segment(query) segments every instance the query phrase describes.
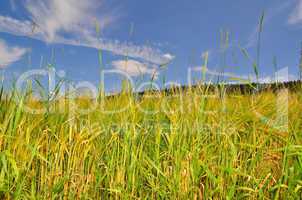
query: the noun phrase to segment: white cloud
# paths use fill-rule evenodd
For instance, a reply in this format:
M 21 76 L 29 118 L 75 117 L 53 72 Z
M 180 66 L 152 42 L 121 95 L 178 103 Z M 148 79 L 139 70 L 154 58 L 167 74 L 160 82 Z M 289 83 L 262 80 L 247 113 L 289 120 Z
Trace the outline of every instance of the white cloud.
M 296 5 L 294 10 L 293 11 L 290 15 L 288 21 L 288 23 L 293 25 L 296 24 L 301 23 L 302 21 L 302 0 L 297 0 L 297 5 Z
M 4 16 L 0 16 L 0 31 L 3 32 L 8 33 L 19 36 L 31 36 L 33 31 L 33 23 L 29 21 L 19 21 L 19 20 Z M 39 32 L 39 34 L 40 36 L 36 33 L 35 32 L 36 37 L 39 37 L 41 36 Z
M 228 78 L 228 83 L 253 82 L 257 82 L 257 77 L 254 75 L 245 75 L 247 74 L 241 75 L 230 72 L 223 72 L 225 73 L 219 72 L 214 70 L 206 69 L 206 74 L 216 77 L 217 76 L 221 77 Z M 292 74 L 289 74 L 288 69 L 288 67 L 284 67 L 286 68 L 281 69 L 278 71 L 273 75 L 268 75 L 260 77 L 259 76 L 258 82 L 261 83 L 271 83 L 276 81 L 281 82 L 285 82 L 298 80 L 298 77 Z M 198 66 L 199 67 L 194 67 L 193 66 L 192 71 L 202 71 L 202 67 Z
M 102 23 L 101 25 L 102 29 L 112 21 L 115 20 L 113 16 L 108 14 L 98 15 L 96 8 L 99 4 L 100 6 L 100 1 L 92 0 L 81 1 L 75 0 L 43 0 L 39 1 L 33 0 L 27 0 L 25 7 L 29 11 L 31 20 L 45 33 L 47 40 L 51 41 L 55 40 L 56 36 L 64 32 L 83 35 L 84 31 L 94 31 L 93 28 L 97 19 Z
M 280 82 L 285 82 L 294 81 L 298 80 L 298 77 L 292 74 L 285 75 L 287 76 L 279 74 L 281 75 L 273 76 L 267 76 L 260 78 L 259 77 L 259 82 L 262 83 L 268 83 L 277 82 L 275 81 Z
M 21 59 L 24 54 L 25 54 L 27 50 L 25 48 L 17 47 L 10 47 L 2 40 L 0 40 L 0 68 L 2 68 L 6 67 L 11 64 Z
M 137 46 L 132 44 L 124 43 L 116 40 L 98 39 L 96 35 L 96 21 L 100 22 L 100 30 L 104 29 L 115 20 L 116 16 L 102 12 L 102 1 L 94 0 L 87 0 L 83 1 L 75 0 L 43 0 L 39 1 L 33 0 L 27 0 L 24 5 L 28 12 L 30 20 L 19 20 L 6 16 L 0 16 L 0 31 L 19 36 L 25 36 L 47 42 L 86 47 L 100 49 L 111 52 L 115 54 L 127 56 L 135 58 L 140 58 L 152 63 L 161 65 L 169 62 L 175 57 L 169 54 L 164 54 L 158 50 L 148 46 Z
M 164 54 L 163 57 L 167 59 L 169 61 L 173 60 L 175 57 L 174 55 L 167 53 L 168 54 Z
M 220 72 L 215 70 L 211 70 L 207 68 L 206 68 L 205 72 L 208 76 L 209 75 L 216 77 L 216 76 L 219 77 L 223 77 L 232 79 L 236 79 L 249 80 L 250 78 L 250 76 L 243 75 L 239 75 L 231 72 Z M 194 67 L 190 70 L 197 72 L 201 72 L 203 71 L 203 67 L 199 66 L 195 67 Z
M 134 60 L 118 60 L 112 62 L 112 66 L 116 69 L 120 70 L 126 73 L 130 76 L 137 77 L 137 76 L 141 76 L 147 74 L 148 74 L 155 77 L 155 79 L 157 78 L 158 74 L 156 67 L 151 65 L 151 66 L 146 63 L 144 63 Z

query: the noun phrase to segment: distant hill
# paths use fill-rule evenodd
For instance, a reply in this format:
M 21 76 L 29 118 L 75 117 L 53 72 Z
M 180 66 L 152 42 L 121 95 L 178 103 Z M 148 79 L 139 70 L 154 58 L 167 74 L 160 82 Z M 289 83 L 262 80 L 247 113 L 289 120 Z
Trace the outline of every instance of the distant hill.
M 263 83 L 255 84 L 257 83 L 235 84 L 236 83 L 228 84 L 203 84 L 188 86 L 183 86 L 164 89 L 159 91 L 157 90 L 148 90 L 134 93 L 140 96 L 143 95 L 147 93 L 163 93 L 167 95 L 175 94 L 175 93 L 187 91 L 191 89 L 192 90 L 203 89 L 208 91 L 209 92 L 213 92 L 217 90 L 218 89 L 224 89 L 228 93 L 250 94 L 256 92 L 272 91 L 275 92 L 281 89 L 287 89 L 291 91 L 297 91 L 301 89 L 302 89 L 302 81 L 288 81 L 290 82 L 268 83 Z M 106 97 L 113 97 L 118 95 L 121 93 L 117 93 L 115 94 L 109 95 Z

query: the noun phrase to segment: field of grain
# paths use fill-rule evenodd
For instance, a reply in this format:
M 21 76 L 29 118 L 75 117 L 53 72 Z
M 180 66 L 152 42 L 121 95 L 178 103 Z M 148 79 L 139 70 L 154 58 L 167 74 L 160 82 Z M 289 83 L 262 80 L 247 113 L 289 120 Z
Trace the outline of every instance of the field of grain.
M 298 199 L 302 197 L 302 94 L 300 89 L 286 91 L 286 87 L 274 92 L 270 90 L 246 94 L 234 91 L 228 94 L 222 86 L 210 92 L 204 87 L 195 87 L 180 91 L 170 91 L 168 95 L 164 92 L 147 92 L 139 96 L 133 93 L 125 92 L 109 98 L 102 96 L 96 101 L 85 98 L 50 100 L 44 103 L 33 99 L 30 93 L 21 95 L 17 91 L 7 94 L 2 89 L 0 102 L 0 199 L 7 199 L 184 199 Z M 45 112 L 38 114 L 29 113 L 25 108 L 45 108 Z M 83 109 L 94 105 L 90 112 L 83 113 Z

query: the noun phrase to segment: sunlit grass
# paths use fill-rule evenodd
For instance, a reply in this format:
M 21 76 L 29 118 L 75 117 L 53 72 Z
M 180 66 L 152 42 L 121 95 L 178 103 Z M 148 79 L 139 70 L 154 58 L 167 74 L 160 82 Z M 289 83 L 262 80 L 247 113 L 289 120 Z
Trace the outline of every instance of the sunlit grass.
M 149 92 L 142 96 L 127 92 L 108 98 L 102 99 L 97 103 L 89 98 L 67 99 L 62 98 L 48 102 L 48 112 L 41 114 L 31 114 L 24 111 L 25 106 L 45 108 L 46 104 L 36 100 L 29 95 L 17 95 L 17 91 L 7 96 L 1 92 L 0 111 L 0 197 L 6 199 L 59 199 L 63 198 L 102 199 L 226 199 L 242 198 L 261 199 L 301 199 L 302 187 L 302 119 L 301 90 L 289 93 L 288 131 L 276 127 L 259 116 L 259 113 L 273 122 L 277 120 L 276 107 L 277 95 L 271 91 L 254 94 L 226 93 L 222 91 L 210 92 L 201 86 L 181 91 L 176 90 L 171 94 Z M 87 114 L 81 114 L 80 109 L 96 106 L 96 110 Z M 124 111 L 116 113 L 109 112 L 125 107 Z

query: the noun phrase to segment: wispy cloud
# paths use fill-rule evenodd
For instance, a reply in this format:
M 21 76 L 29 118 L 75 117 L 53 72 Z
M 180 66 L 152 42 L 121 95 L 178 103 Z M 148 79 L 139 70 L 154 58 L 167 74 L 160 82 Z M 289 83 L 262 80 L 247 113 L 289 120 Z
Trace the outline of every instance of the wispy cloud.
M 239 82 L 257 82 L 257 77 L 254 75 L 249 75 L 243 74 L 240 75 L 235 73 L 229 72 L 223 72 L 225 73 L 219 72 L 214 70 L 206 69 L 206 74 L 210 75 L 213 77 L 221 77 L 228 78 L 227 82 L 232 83 Z M 261 83 L 271 83 L 276 81 L 281 82 L 286 82 L 291 81 L 298 80 L 298 77 L 292 74 L 289 74 L 288 69 L 288 67 L 284 67 L 286 68 L 281 69 L 278 71 L 273 75 L 267 75 L 260 77 L 259 76 L 258 82 Z M 202 67 L 198 66 L 192 68 L 192 71 L 202 71 Z
M 95 20 L 101 21 L 101 29 L 103 29 L 114 20 L 114 16 L 109 14 L 104 14 L 100 15 L 96 8 L 101 8 L 102 4 L 95 0 L 82 1 L 74 0 L 43 0 L 39 1 L 33 0 L 27 0 L 25 7 L 30 14 L 30 18 L 32 22 L 36 25 L 38 29 L 44 33 L 47 40 L 51 42 L 54 41 L 57 35 L 64 35 L 61 33 L 67 33 L 79 35 L 84 35 L 86 30 L 86 32 L 94 31 L 93 27 L 95 24 Z
M 95 27 L 100 26 L 99 30 L 103 30 L 115 21 L 116 16 L 112 14 L 104 12 L 99 12 L 103 7 L 102 1 L 92 0 L 81 1 L 75 0 L 43 0 L 39 1 L 31 0 L 26 0 L 24 6 L 27 11 L 28 11 L 30 20 L 20 20 L 12 18 L 8 16 L 0 16 L 0 31 L 19 36 L 24 36 L 50 43 L 56 43 L 94 48 L 112 52 L 114 54 L 127 56 L 135 58 L 139 58 L 155 64 L 164 64 L 169 62 L 175 57 L 170 54 L 164 54 L 159 50 L 149 46 L 138 46 L 130 43 L 124 43 L 116 40 L 102 39 L 104 38 L 98 39 Z M 95 25 L 97 21 L 99 25 Z
M 27 52 L 27 49 L 15 46 L 14 47 L 10 47 L 2 40 L 0 40 L 0 68 L 2 68 L 6 67 L 11 64 L 21 59 L 23 55 Z
M 302 0 L 296 0 L 296 4 L 295 8 L 291 14 L 290 15 L 288 21 L 289 24 L 293 25 L 298 24 L 302 22 Z
M 239 78 L 243 80 L 249 80 L 250 78 L 250 76 L 244 75 L 240 75 L 230 72 L 220 72 L 215 70 L 211 70 L 207 68 L 206 67 L 205 72 L 207 75 L 211 75 L 213 77 L 223 77 L 233 79 L 238 78 L 239 80 Z M 197 66 L 195 67 L 194 67 L 190 70 L 197 72 L 202 72 L 204 70 L 202 66 Z
M 113 68 L 120 70 L 128 74 L 129 76 L 136 77 L 148 74 L 146 75 L 154 76 L 155 80 L 157 78 L 159 74 L 157 70 L 156 66 L 152 65 L 153 64 L 144 63 L 134 60 L 116 60 L 118 61 L 113 61 L 112 64 Z

